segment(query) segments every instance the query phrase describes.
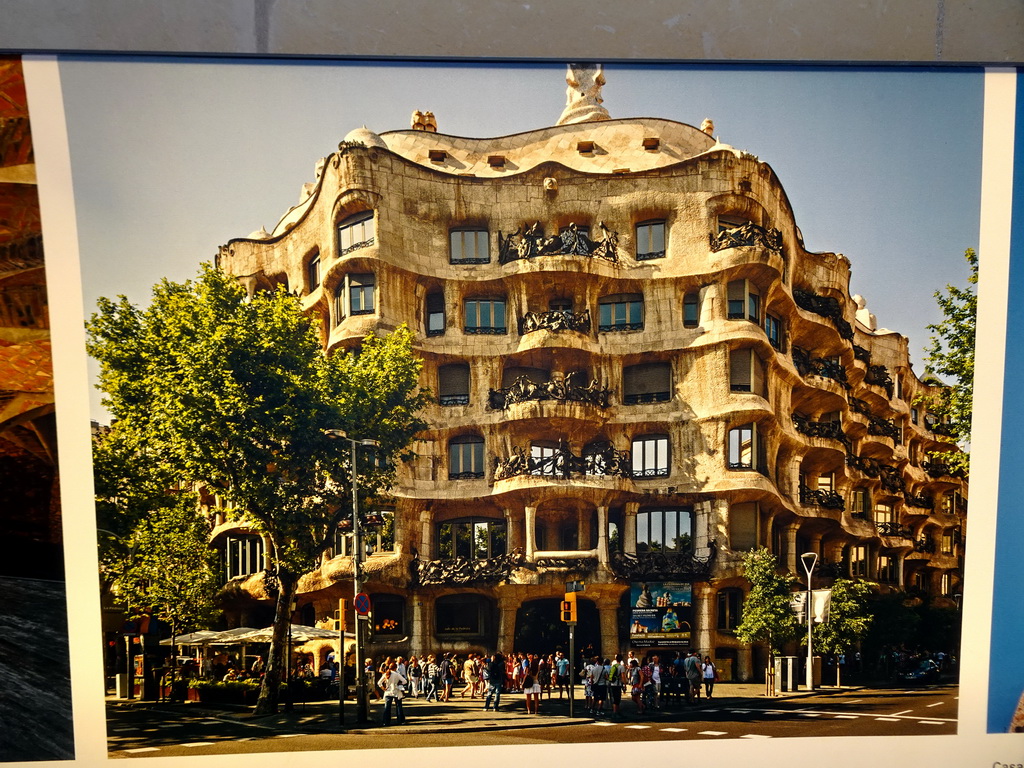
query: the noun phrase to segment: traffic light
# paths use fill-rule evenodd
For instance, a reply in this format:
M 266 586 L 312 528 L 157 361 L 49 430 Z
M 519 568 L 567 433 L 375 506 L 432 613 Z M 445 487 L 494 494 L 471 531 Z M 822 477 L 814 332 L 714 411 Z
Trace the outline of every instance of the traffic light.
M 577 611 L 576 592 L 565 594 L 565 599 L 561 604 L 561 621 L 568 623 L 570 622 L 575 623 L 577 620 Z
M 346 599 L 339 599 L 339 609 L 336 615 L 337 617 L 335 621 L 335 627 L 337 631 L 343 632 L 347 629 L 346 622 Z

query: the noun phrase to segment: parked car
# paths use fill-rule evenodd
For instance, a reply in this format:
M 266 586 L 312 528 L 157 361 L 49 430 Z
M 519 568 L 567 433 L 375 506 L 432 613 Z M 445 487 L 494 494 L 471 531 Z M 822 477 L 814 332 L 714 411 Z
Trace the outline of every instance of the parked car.
M 926 684 L 939 682 L 940 674 L 940 668 L 935 662 L 929 659 L 920 661 L 918 665 L 898 674 L 897 679 L 908 684 Z

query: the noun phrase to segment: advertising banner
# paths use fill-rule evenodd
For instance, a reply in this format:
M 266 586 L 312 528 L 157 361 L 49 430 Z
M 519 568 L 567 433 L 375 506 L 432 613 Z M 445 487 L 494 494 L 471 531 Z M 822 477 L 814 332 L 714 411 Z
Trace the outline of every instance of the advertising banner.
M 667 582 L 635 582 L 631 583 L 630 602 L 631 609 L 630 622 L 630 644 L 634 647 L 690 647 L 692 631 L 692 583 Z

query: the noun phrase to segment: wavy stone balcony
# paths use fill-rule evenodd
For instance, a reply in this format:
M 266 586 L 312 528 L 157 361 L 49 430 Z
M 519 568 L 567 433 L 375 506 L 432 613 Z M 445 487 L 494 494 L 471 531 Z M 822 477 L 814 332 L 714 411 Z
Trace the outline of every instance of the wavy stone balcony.
M 961 467 L 955 467 L 944 462 L 933 460 L 926 460 L 921 463 L 922 468 L 926 474 L 933 478 L 952 477 L 950 478 L 965 479 L 967 474 Z
M 842 306 L 837 298 L 818 295 L 808 291 L 793 289 L 793 298 L 798 307 L 831 321 L 842 338 L 851 342 L 854 336 L 852 326 L 843 316 Z
M 531 259 L 544 256 L 579 256 L 605 259 L 612 262 L 618 262 L 618 233 L 608 230 L 602 221 L 597 225 L 601 231 L 601 239 L 595 241 L 574 223 L 562 229 L 557 235 L 546 237 L 543 233 L 539 222 L 527 227 L 521 227 L 508 235 L 498 232 L 499 252 L 499 264 L 506 264 L 518 260 Z
M 847 374 L 842 364 L 834 360 L 812 357 L 809 351 L 794 345 L 791 350 L 794 365 L 798 373 L 804 377 L 812 375 L 833 380 L 840 384 L 845 389 L 849 389 Z
M 885 366 L 881 365 L 869 365 L 863 381 L 867 384 L 880 387 L 884 389 L 891 400 L 894 393 L 894 384 Z
M 677 579 L 685 581 L 710 581 L 717 550 L 713 545 L 707 557 L 699 557 L 691 552 L 649 552 L 633 554 L 619 551 L 611 553 L 611 568 L 618 577 L 634 581 L 656 579 Z
M 879 522 L 875 524 L 877 532 L 882 536 L 906 539 L 912 539 L 913 535 L 911 530 L 903 526 L 897 522 Z
M 825 438 L 839 441 L 848 451 L 851 447 L 850 442 L 843 430 L 841 422 L 837 421 L 823 422 L 813 422 L 799 413 L 793 412 L 792 419 L 795 429 L 800 433 L 809 437 Z
M 737 227 L 723 230 L 717 233 L 709 233 L 709 247 L 712 252 L 717 252 L 728 248 L 741 247 L 762 246 L 774 252 L 781 253 L 783 246 L 783 238 L 780 230 L 775 228 L 766 229 L 749 221 Z

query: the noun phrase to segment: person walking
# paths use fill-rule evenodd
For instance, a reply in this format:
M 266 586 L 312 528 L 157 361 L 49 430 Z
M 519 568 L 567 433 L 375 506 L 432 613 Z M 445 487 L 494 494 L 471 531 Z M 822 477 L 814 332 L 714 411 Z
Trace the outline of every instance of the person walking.
M 396 662 L 391 662 L 385 672 L 381 676 L 377 683 L 378 687 L 384 691 L 384 709 L 382 721 L 382 725 L 386 727 L 390 725 L 392 708 L 396 709 L 396 721 L 399 726 L 405 723 L 404 711 L 402 705 L 402 700 L 407 679 L 397 671 L 397 666 Z
M 698 651 L 693 651 L 688 655 L 684 661 L 684 669 L 687 680 L 687 703 L 692 704 L 700 695 L 700 688 L 702 677 L 699 660 L 700 656 Z
M 559 693 L 559 699 L 562 700 L 563 690 L 568 694 L 570 683 L 571 665 L 569 659 L 559 650 L 556 655 L 555 666 L 556 681 Z
M 430 654 L 427 658 L 423 676 L 425 689 L 425 701 L 430 701 L 432 697 L 435 702 L 439 702 L 439 692 L 441 684 L 440 668 L 436 661 L 435 655 Z
M 714 686 L 717 677 L 717 669 L 709 656 L 705 656 L 704 661 L 701 667 L 703 675 L 703 681 L 705 689 L 705 696 L 709 701 L 712 697 Z
M 497 711 L 499 707 L 501 694 L 505 683 L 506 672 L 505 661 L 500 653 L 495 652 L 492 656 L 486 668 L 487 684 L 487 690 L 484 702 L 484 710 L 490 710 L 492 698 L 494 702 L 493 710 Z
M 422 679 L 423 669 L 416 656 L 411 656 L 408 663 L 407 676 L 409 680 L 409 691 L 411 696 L 418 699 L 422 689 Z
M 620 707 L 622 692 L 622 687 L 625 676 L 625 669 L 621 654 L 616 654 L 610 666 L 606 668 L 607 680 L 607 686 L 608 696 L 611 702 L 612 708 L 612 718 L 617 719 L 620 717 Z
M 593 700 L 593 709 L 592 713 L 596 716 L 604 716 L 604 705 L 607 695 L 607 671 L 610 666 L 610 659 L 604 659 L 602 663 L 600 657 L 595 657 L 591 669 Z
M 643 700 L 643 692 L 642 677 L 640 669 L 639 662 L 636 658 L 631 658 L 629 662 L 626 680 L 629 687 L 631 698 L 636 708 L 639 715 L 643 715 L 645 711 Z
M 539 714 L 539 701 L 542 688 L 538 676 L 538 665 L 537 660 L 531 653 L 526 660 L 525 673 L 523 679 L 523 690 L 525 698 L 527 714 Z

